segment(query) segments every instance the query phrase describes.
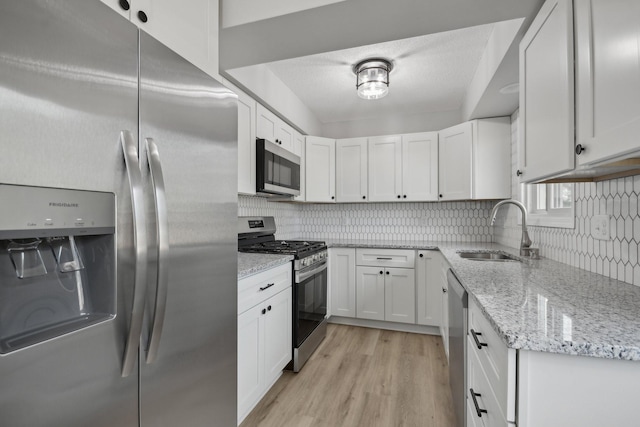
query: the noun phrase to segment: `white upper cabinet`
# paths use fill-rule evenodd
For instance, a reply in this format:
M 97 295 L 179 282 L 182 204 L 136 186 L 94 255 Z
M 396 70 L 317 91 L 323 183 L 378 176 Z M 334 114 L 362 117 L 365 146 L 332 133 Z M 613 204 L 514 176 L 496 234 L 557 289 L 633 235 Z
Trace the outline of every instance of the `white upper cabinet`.
M 243 194 L 256 195 L 256 189 L 256 101 L 241 91 L 234 89 L 238 96 L 238 192 Z
M 427 132 L 402 135 L 402 178 L 403 200 L 410 201 L 433 201 L 438 200 L 438 132 Z
M 397 201 L 402 199 L 402 143 L 400 135 L 369 138 L 368 144 L 369 152 L 368 170 L 369 172 L 368 192 L 370 201 Z
M 336 202 L 366 202 L 367 198 L 368 190 L 367 186 L 368 180 L 367 168 L 368 148 L 367 138 L 336 139 Z
M 335 166 L 336 158 L 335 154 L 336 146 L 336 140 L 320 137 L 306 136 L 306 201 L 313 202 L 335 202 Z
M 509 116 L 500 118 L 480 119 L 467 122 L 440 131 L 438 155 L 439 161 L 439 200 L 503 199 L 511 197 L 511 180 L 510 176 L 511 162 L 511 133 Z
M 574 91 L 573 48 L 573 17 L 571 0 L 547 0 L 520 43 L 520 116 L 518 158 L 518 174 L 522 183 L 538 180 L 574 169 Z
M 142 29 L 212 76 L 220 80 L 218 65 L 218 28 L 219 4 L 218 0 L 186 0 L 179 2 L 167 0 L 100 0 Z
M 265 107 L 258 103 L 256 111 L 257 121 L 257 138 L 264 139 L 279 145 L 291 152 L 294 152 L 294 134 L 295 130 L 281 119 Z
M 580 152 L 578 145 L 583 149 L 577 158 L 579 165 L 586 165 L 605 161 L 640 150 L 640 2 L 636 0 L 575 0 L 576 77 L 577 135 L 576 153 Z
M 439 196 L 440 200 L 450 200 L 471 199 L 472 140 L 472 126 L 471 122 L 466 122 L 441 131 L 440 132 L 439 163 Z

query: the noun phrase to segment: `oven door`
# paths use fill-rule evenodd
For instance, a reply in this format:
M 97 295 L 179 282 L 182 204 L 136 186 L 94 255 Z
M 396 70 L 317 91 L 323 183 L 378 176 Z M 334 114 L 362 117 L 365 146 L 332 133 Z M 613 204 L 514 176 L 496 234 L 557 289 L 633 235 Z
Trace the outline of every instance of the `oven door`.
M 256 145 L 256 189 L 257 193 L 266 194 L 291 195 L 296 196 L 300 194 L 300 157 L 271 142 L 262 139 L 258 139 Z
M 294 347 L 298 348 L 320 323 L 324 320 L 327 313 L 327 264 L 326 260 L 319 264 L 314 265 L 295 273 L 293 319 L 293 335 Z

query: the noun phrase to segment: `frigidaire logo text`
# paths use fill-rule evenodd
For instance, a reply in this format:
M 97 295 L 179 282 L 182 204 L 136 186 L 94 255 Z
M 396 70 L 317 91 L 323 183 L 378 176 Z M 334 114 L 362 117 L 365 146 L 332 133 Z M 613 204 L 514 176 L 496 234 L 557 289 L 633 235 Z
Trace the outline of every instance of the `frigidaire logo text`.
M 80 206 L 79 205 L 78 203 L 56 202 L 49 202 L 49 206 L 58 207 L 72 208 L 76 208 Z

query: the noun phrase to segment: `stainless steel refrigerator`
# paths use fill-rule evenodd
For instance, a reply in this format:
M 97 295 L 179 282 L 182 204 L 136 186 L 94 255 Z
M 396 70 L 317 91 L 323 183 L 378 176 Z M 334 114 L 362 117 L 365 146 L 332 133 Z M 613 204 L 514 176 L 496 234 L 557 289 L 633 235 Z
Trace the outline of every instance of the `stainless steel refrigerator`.
M 237 96 L 97 0 L 23 0 L 0 2 L 0 191 L 0 272 L 0 407 L 0 426 L 7 427 L 168 426 L 236 426 L 237 213 Z M 114 224 L 97 229 L 103 214 Z

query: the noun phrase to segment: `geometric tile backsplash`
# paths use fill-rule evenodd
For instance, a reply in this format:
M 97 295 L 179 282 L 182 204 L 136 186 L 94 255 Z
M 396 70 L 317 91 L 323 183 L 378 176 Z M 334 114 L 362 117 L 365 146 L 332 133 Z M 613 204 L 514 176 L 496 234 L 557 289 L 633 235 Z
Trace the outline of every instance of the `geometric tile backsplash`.
M 316 239 L 347 238 L 361 240 L 378 240 L 385 239 L 415 241 L 482 242 L 494 241 L 515 248 L 519 247 L 522 227 L 516 223 L 519 213 L 514 207 L 501 210 L 499 221 L 491 228 L 487 221 L 494 202 L 373 203 L 355 204 L 307 204 L 272 202 L 265 198 L 239 195 L 238 200 L 238 216 L 259 215 L 275 217 L 277 229 L 276 238 L 287 239 L 299 238 Z M 574 192 L 575 200 L 575 229 L 529 226 L 529 233 L 535 247 L 539 247 L 541 256 L 640 286 L 640 175 L 595 183 L 576 183 Z M 611 240 L 606 241 L 596 240 L 591 236 L 590 225 L 593 215 L 610 215 Z M 512 117 L 512 158 L 514 199 L 519 188 L 515 179 L 518 115 L 517 111 Z
M 336 204 L 309 204 L 303 206 L 301 227 L 302 237 L 309 239 L 314 238 L 324 239 L 337 238 L 346 238 L 362 240 L 386 240 L 472 242 L 491 242 L 491 237 L 488 218 L 494 203 L 485 202 L 399 203 Z
M 488 216 L 493 206 L 492 202 L 391 203 L 341 204 L 298 204 L 268 201 L 262 197 L 239 196 L 239 216 L 266 215 L 276 217 L 277 238 L 329 239 L 346 238 L 361 240 L 379 240 L 383 239 L 416 241 L 481 242 L 492 242 L 488 220 Z

